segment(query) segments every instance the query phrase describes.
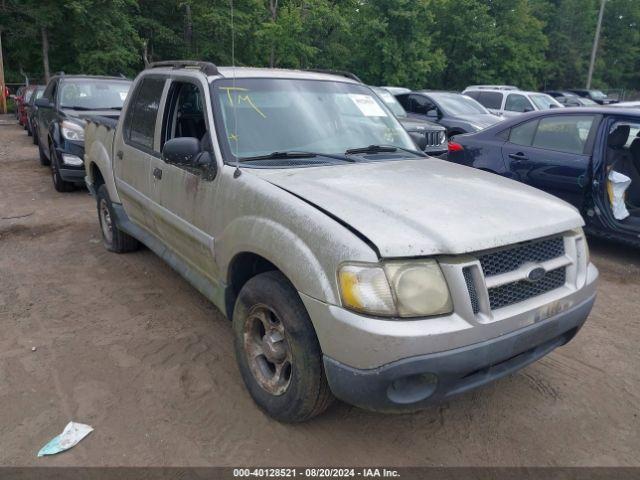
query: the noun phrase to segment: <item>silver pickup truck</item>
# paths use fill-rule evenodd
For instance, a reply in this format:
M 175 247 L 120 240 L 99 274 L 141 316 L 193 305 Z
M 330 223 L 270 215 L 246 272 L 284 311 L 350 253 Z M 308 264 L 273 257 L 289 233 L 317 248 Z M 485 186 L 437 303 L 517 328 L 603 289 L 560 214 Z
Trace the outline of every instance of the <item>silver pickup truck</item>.
M 217 67 L 211 63 L 178 61 L 153 64 L 137 77 L 118 121 L 94 117 L 86 127 L 86 182 L 95 199 L 105 248 L 118 253 L 133 251 L 142 242 L 171 265 L 232 320 L 237 362 L 247 389 L 259 407 L 280 421 L 302 421 L 321 413 L 335 397 L 364 408 L 385 411 L 415 410 L 487 383 L 522 368 L 571 340 L 586 320 L 595 299 L 597 271 L 590 261 L 580 215 L 573 207 L 545 193 L 498 176 L 429 157 L 419 150 L 385 104 L 366 86 L 346 75 L 287 70 Z

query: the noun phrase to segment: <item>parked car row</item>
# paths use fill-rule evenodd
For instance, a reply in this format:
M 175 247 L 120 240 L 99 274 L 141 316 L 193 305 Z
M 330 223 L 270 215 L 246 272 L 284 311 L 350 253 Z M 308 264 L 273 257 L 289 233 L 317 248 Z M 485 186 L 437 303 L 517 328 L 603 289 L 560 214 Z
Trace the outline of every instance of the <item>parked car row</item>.
M 117 77 L 55 76 L 35 103 L 34 131 L 42 164 L 51 164 L 55 188 L 64 192 L 83 180 L 95 199 L 102 240 L 107 250 L 126 254 L 145 244 L 198 289 L 232 321 L 236 359 L 247 390 L 260 408 L 280 421 L 303 421 L 321 413 L 335 397 L 365 408 L 387 411 L 414 410 L 473 389 L 517 370 L 573 339 L 585 321 L 594 302 L 598 272 L 591 263 L 582 225 L 591 232 L 640 244 L 640 111 L 621 108 L 564 108 L 550 96 L 505 85 L 471 87 L 464 93 L 365 86 L 353 75 L 240 67 L 219 67 L 208 62 L 172 61 L 152 64 L 131 82 Z M 617 174 L 630 179 L 624 196 L 611 186 Z M 482 103 L 485 94 L 500 95 L 492 114 Z M 432 158 L 446 149 L 448 160 Z

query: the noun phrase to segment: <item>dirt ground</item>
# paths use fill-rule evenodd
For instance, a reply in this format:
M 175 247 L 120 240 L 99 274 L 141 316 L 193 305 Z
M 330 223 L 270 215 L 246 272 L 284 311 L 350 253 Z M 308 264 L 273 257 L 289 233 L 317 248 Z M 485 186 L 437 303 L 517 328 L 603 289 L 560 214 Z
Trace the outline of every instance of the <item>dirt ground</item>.
M 592 240 L 592 257 L 601 274 L 598 302 L 586 325 L 573 342 L 509 378 L 418 414 L 382 416 L 337 402 L 325 415 L 302 425 L 285 426 L 267 418 L 255 406 L 245 390 L 234 361 L 230 323 L 192 287 L 148 249 L 126 255 L 109 254 L 101 244 L 94 201 L 83 189 L 66 195 L 54 192 L 48 168 L 39 166 L 36 146 L 18 125 L 0 125 L 0 465 L 201 466 L 337 465 L 442 466 L 461 465 L 640 466 L 640 251 Z M 91 424 L 96 430 L 75 448 L 57 456 L 37 459 L 36 452 L 71 420 Z

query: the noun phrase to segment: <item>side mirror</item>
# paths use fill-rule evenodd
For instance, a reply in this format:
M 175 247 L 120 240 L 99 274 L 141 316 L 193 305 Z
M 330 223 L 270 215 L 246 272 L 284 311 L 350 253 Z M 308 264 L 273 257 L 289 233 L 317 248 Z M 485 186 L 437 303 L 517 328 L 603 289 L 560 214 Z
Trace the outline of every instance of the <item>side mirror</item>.
M 42 97 L 37 99 L 36 98 L 35 105 L 39 108 L 51 108 L 51 105 L 48 98 Z
M 193 161 L 201 151 L 199 139 L 192 137 L 179 137 L 168 140 L 164 145 L 162 151 L 162 157 L 166 162 L 181 165 L 193 165 Z
M 417 132 L 408 132 L 413 141 L 420 151 L 424 151 L 427 146 L 427 139 L 425 135 Z
M 535 110 L 531 107 L 529 106 L 525 106 L 527 107 L 524 107 L 523 112 L 526 113 L 534 111 Z
M 202 170 L 202 178 L 206 180 L 213 180 L 217 174 L 217 164 L 210 151 L 202 150 L 200 142 L 196 137 L 179 137 L 168 140 L 164 145 L 162 151 L 162 159 L 168 163 L 187 166 Z
M 551 109 L 555 108 L 559 108 L 559 106 L 555 104 L 550 104 L 549 107 Z

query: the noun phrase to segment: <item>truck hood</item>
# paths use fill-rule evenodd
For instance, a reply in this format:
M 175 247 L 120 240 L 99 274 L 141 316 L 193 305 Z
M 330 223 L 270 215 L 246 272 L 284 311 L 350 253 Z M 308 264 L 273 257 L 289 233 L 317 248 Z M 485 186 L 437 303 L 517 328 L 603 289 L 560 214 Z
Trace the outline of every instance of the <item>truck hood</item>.
M 374 244 L 382 258 L 421 256 L 439 254 L 457 254 L 481 250 L 546 236 L 578 227 L 584 224 L 580 215 L 574 207 L 550 195 L 520 183 L 492 174 L 441 160 L 420 158 L 408 160 L 351 164 L 347 165 L 290 169 L 258 169 L 246 170 L 320 208 L 349 226 Z
M 398 118 L 398 119 L 403 127 L 408 131 L 443 131 L 446 129 L 438 124 L 428 121 L 415 118 L 407 117 Z

